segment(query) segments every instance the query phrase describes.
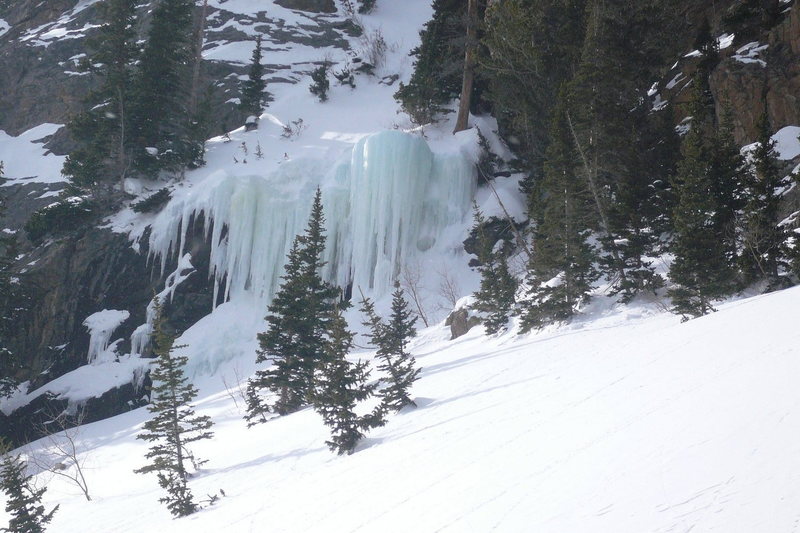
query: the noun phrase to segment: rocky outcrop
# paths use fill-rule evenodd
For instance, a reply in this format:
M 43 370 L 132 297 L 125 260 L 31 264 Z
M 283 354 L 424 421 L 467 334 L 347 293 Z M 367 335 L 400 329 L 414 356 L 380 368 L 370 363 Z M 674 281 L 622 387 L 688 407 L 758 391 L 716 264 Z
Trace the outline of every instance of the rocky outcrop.
M 130 353 L 130 337 L 134 329 L 145 322 L 146 308 L 154 294 L 164 286 L 160 266 L 148 262 L 146 251 L 136 253 L 127 237 L 93 225 L 80 231 L 54 237 L 27 255 L 24 261 L 31 266 L 22 276 L 33 305 L 22 315 L 17 333 L 10 341 L 10 348 L 26 363 L 19 379 L 29 382 L 28 393 L 53 379 L 86 364 L 90 338 L 83 321 L 87 316 L 104 309 L 125 309 L 131 314 L 114 333 L 112 340 L 123 339 L 117 348 L 120 353 Z M 193 263 L 194 271 L 176 290 L 174 299 L 165 303 L 165 311 L 170 318 L 169 328 L 180 334 L 212 309 L 212 284 L 209 280 L 209 251 L 201 221 L 193 226 L 187 247 L 197 258 Z M 45 420 L 47 413 L 59 412 L 68 405 L 63 399 L 42 395 L 33 402 L 14 411 L 7 418 L 1 418 L 0 435 L 20 444 L 38 436 L 30 432 L 31 427 Z M 85 422 L 98 420 L 142 405 L 145 388 L 138 388 L 131 382 L 86 401 L 82 406 L 85 411 Z M 174 267 L 174 259 L 164 268 L 167 275 Z
M 336 6 L 333 0 L 276 0 L 276 4 L 286 8 L 304 11 L 320 13 L 335 13 L 337 10 Z
M 741 145 L 753 142 L 757 135 L 759 121 L 766 108 L 771 130 L 776 131 L 788 125 L 800 125 L 800 7 L 796 1 L 778 16 L 776 24 L 768 29 L 749 28 L 737 35 L 732 44 L 721 51 L 720 61 L 711 74 L 710 83 L 716 104 L 717 114 L 721 117 L 726 107 L 731 109 L 734 121 L 734 138 Z M 659 84 L 659 91 L 662 98 L 671 104 L 676 124 L 681 122 L 688 114 L 687 105 L 691 96 L 691 81 L 697 68 L 698 57 L 685 56 L 675 65 Z M 715 33 L 720 34 L 727 30 L 718 16 L 715 20 Z M 750 50 L 741 51 L 751 43 Z
M 449 326 L 451 333 L 451 341 L 465 334 L 474 327 L 481 324 L 480 319 L 476 316 L 470 314 L 470 309 L 463 307 L 452 311 L 445 321 L 445 326 Z
M 44 2 L 38 0 L 0 1 L 0 18 L 10 26 L 7 32 L 0 34 L 0 128 L 13 136 L 44 122 L 65 123 L 82 108 L 84 96 L 93 84 L 92 76 L 77 71 L 77 60 L 87 52 L 85 36 L 90 35 L 97 20 L 96 3 L 85 6 L 77 0 L 56 0 Z M 324 50 L 331 47 L 349 49 L 347 36 L 359 34 L 360 30 L 350 19 L 338 15 L 334 0 L 278 0 L 277 4 L 304 13 L 296 27 L 272 16 L 268 9 L 250 15 L 226 10 L 224 4 L 209 7 L 204 46 L 206 55 L 216 47 L 240 41 L 254 41 L 253 37 L 240 29 L 246 26 L 263 34 L 268 83 L 297 83 L 311 70 L 307 63 L 289 64 L 270 63 L 270 50 L 283 50 L 287 44 L 299 44 Z M 239 94 L 239 77 L 247 72 L 246 64 L 214 59 L 213 52 L 203 64 L 201 85 L 214 85 L 211 95 L 213 115 L 210 125 L 215 136 L 237 127 L 245 120 L 232 100 Z M 50 148 L 61 154 L 67 153 L 72 147 L 64 128 L 57 135 Z M 145 38 L 152 3 L 142 2 L 139 8 L 139 33 Z M 320 60 L 326 55 L 321 51 Z

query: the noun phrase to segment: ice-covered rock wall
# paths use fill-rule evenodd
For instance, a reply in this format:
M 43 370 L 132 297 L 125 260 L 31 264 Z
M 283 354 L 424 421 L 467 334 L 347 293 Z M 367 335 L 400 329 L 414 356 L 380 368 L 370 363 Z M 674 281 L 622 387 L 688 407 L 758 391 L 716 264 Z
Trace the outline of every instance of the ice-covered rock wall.
M 155 219 L 149 242 L 151 255 L 163 265 L 175 254 L 182 256 L 189 224 L 202 214 L 206 233 L 211 242 L 211 271 L 215 281 L 215 303 L 219 294 L 227 301 L 247 294 L 268 303 L 278 287 L 287 252 L 295 236 L 304 230 L 316 187 L 322 190 L 327 236 L 325 277 L 343 287 L 350 284 L 374 295 L 382 295 L 390 289 L 402 266 L 437 246 L 445 229 L 464 220 L 468 215 L 475 186 L 474 164 L 460 152 L 441 154 L 433 153 L 423 138 L 396 131 L 386 131 L 363 138 L 333 168 L 323 160 L 309 159 L 287 160 L 268 176 L 230 176 L 224 170 L 212 175 L 203 185 L 176 197 Z
M 90 338 L 87 361 L 90 365 L 96 361 L 105 362 L 110 358 L 113 359 L 113 353 L 116 346 L 112 345 L 109 352 L 109 345 L 112 334 L 123 322 L 129 318 L 130 314 L 128 310 L 109 310 L 105 309 L 89 316 L 84 320 L 83 325 L 87 328 Z

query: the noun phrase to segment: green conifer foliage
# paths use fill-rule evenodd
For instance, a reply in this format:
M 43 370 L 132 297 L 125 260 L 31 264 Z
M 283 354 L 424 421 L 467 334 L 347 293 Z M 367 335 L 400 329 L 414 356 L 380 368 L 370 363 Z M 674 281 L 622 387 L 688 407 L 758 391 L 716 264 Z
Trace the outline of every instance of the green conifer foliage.
M 330 330 L 325 349 L 326 356 L 316 372 L 312 400 L 313 405 L 323 418 L 325 424 L 331 428 L 331 439 L 326 442 L 331 450 L 336 452 L 340 455 L 351 454 L 367 430 L 385 424 L 383 406 L 379 405 L 372 412 L 365 415 L 359 415 L 354 411 L 357 405 L 374 395 L 378 383 L 368 383 L 370 373 L 368 362 L 351 363 L 346 358 L 353 345 L 353 334 L 347 328 L 347 324 L 339 309 L 334 309 L 330 324 Z
M 0 441 L 0 453 L 3 457 L 0 461 L 0 487 L 7 497 L 5 511 L 11 516 L 8 528 L 0 528 L 0 531 L 11 533 L 41 533 L 45 531 L 45 527 L 51 520 L 58 506 L 46 513 L 41 501 L 47 487 L 35 488 L 31 482 L 32 476 L 26 474 L 26 463 L 17 456 L 12 455 L 5 444 Z
M 376 5 L 377 0 L 359 0 L 359 4 L 358 13 L 364 14 L 368 14 L 372 12 Z
M 483 323 L 487 334 L 494 334 L 504 329 L 513 311 L 515 303 L 515 296 L 518 285 L 517 280 L 510 274 L 505 254 L 502 249 L 492 250 L 484 231 L 485 219 L 476 204 L 474 208 L 474 220 L 473 231 L 478 237 L 479 260 L 481 264 L 478 268 L 481 275 L 480 289 L 474 294 L 475 302 L 471 308 L 484 314 Z
M 153 384 L 148 411 L 154 416 L 144 424 L 144 431 L 136 437 L 152 444 L 146 456 L 151 462 L 146 466 L 136 469 L 136 473 L 156 472 L 161 487 L 167 491 L 167 495 L 158 500 L 166 505 L 173 516 L 180 517 L 194 513 L 198 507 L 188 486 L 189 474 L 186 463 L 201 464 L 191 453 L 187 447 L 190 443 L 212 437 L 210 417 L 196 415 L 191 404 L 197 394 L 197 390 L 186 378 L 183 371 L 187 358 L 173 353 L 185 346 L 174 346 L 175 336 L 167 331 L 161 305 L 157 297 L 154 301 L 156 311 L 153 326 L 153 338 L 154 352 L 157 357 L 156 366 L 150 373 Z
M 467 0 L 432 0 L 433 17 L 420 32 L 421 44 L 409 53 L 414 59 L 414 71 L 408 84 L 401 84 L 394 98 L 400 102 L 403 109 L 417 125 L 428 124 L 437 120 L 437 116 L 445 111 L 444 106 L 459 95 L 461 87 L 465 53 L 465 18 L 467 7 Z M 483 10 L 483 2 L 479 2 L 479 10 Z
M 258 336 L 260 347 L 256 363 L 271 362 L 273 367 L 258 371 L 248 383 L 248 412 L 245 418 L 252 424 L 266 421 L 266 414 L 271 411 L 281 415 L 292 413 L 308 403 L 314 382 L 314 372 L 326 357 L 325 347 L 331 319 L 339 289 L 321 278 L 321 269 L 326 265 L 322 258 L 325 249 L 324 220 L 321 192 L 317 189 L 308 225 L 304 233 L 296 238 L 289 253 L 282 284 L 268 309 L 270 314 L 266 317 L 269 329 Z M 266 388 L 277 396 L 272 406 L 268 406 L 258 393 Z
M 683 158 L 679 165 L 673 187 L 677 200 L 673 216 L 674 224 L 674 235 L 672 250 L 675 257 L 669 272 L 670 279 L 678 285 L 669 291 L 673 304 L 673 311 L 686 316 L 700 316 L 713 311 L 711 302 L 731 290 L 733 275 L 724 239 L 724 229 L 716 216 L 720 208 L 717 197 L 710 193 L 714 187 L 712 170 L 713 160 L 712 149 L 704 143 L 705 131 L 699 123 L 694 125 L 683 142 Z
M 713 222 L 718 232 L 718 237 L 724 247 L 728 270 L 732 276 L 737 274 L 739 264 L 737 234 L 737 218 L 743 208 L 744 184 L 746 177 L 746 165 L 733 135 L 733 119 L 730 110 L 726 108 L 715 134 L 708 134 L 707 139 L 713 140 L 710 171 L 711 183 L 711 193 L 716 200 L 717 208 L 714 214 Z M 734 289 L 735 282 L 732 278 L 730 290 Z
M 310 92 L 316 96 L 320 102 L 326 102 L 328 99 L 328 92 L 330 88 L 330 83 L 328 77 L 329 65 L 326 63 L 316 68 L 311 74 L 312 83 L 309 88 Z
M 768 118 L 765 112 L 760 121 L 760 132 L 745 182 L 745 204 L 743 218 L 743 247 L 741 259 L 743 273 L 747 282 L 751 282 L 761 279 L 766 281 L 770 290 L 778 287 L 781 268 L 786 266 L 786 244 L 787 236 L 785 228 L 779 226 L 779 202 L 778 189 L 785 184 L 777 160 L 775 149 L 775 142 L 770 137 Z
M 592 282 L 598 278 L 594 264 L 597 259 L 595 250 L 587 242 L 591 232 L 592 214 L 590 193 L 587 185 L 578 173 L 578 159 L 566 117 L 567 92 L 562 91 L 551 124 L 549 135 L 551 140 L 546 153 L 543 179 L 538 189 L 540 195 L 535 216 L 537 224 L 534 232 L 533 251 L 528 270 L 529 300 L 522 319 L 522 330 L 527 331 L 534 327 L 538 328 L 552 322 L 568 320 L 574 313 L 578 305 L 587 300 Z
M 154 9 L 149 34 L 136 72 L 134 121 L 132 125 L 135 145 L 134 163 L 138 171 L 145 175 L 155 177 L 160 170 L 175 170 L 192 162 L 197 155 L 190 138 L 189 129 L 192 121 L 187 108 L 192 57 L 192 31 L 194 2 L 190 0 L 162 0 Z
M 135 31 L 136 0 L 105 0 L 98 5 L 102 23 L 97 32 L 86 44 L 91 54 L 81 62 L 80 68 L 91 73 L 99 78 L 99 86 L 86 97 L 86 110 L 72 119 L 68 125 L 73 138 L 80 144 L 66 159 L 62 172 L 76 186 L 92 189 L 97 194 L 98 187 L 107 189 L 125 178 L 130 163 L 132 108 L 132 87 L 134 64 L 139 54 Z
M 265 69 L 261 63 L 262 57 L 262 38 L 260 35 L 256 38 L 256 42 L 252 57 L 250 68 L 248 75 L 248 79 L 242 82 L 240 102 L 239 107 L 245 114 L 258 117 L 263 112 L 264 106 L 266 83 L 264 79 Z
M 366 298 L 361 301 L 361 310 L 366 316 L 365 325 L 371 329 L 367 335 L 371 342 L 378 347 L 376 355 L 379 361 L 378 369 L 388 377 L 383 379 L 384 385 L 379 393 L 382 399 L 382 404 L 386 410 L 398 411 L 409 405 L 416 407 L 416 403 L 410 398 L 410 387 L 418 378 L 420 371 L 416 366 L 415 358 L 407 351 L 407 344 L 416 334 L 415 324 L 416 320 L 405 299 L 403 291 L 396 282 L 392 302 L 390 315 L 386 323 L 376 314 L 373 303 Z
M 494 113 L 507 137 L 513 139 L 512 147 L 524 161 L 528 170 L 540 175 L 544 151 L 548 143 L 547 132 L 552 105 L 560 86 L 572 78 L 579 60 L 585 25 L 585 0 L 505 0 L 501 2 L 492 2 L 486 10 L 479 67 L 480 71 L 488 80 L 488 90 Z
M 605 255 L 603 263 L 607 276 L 613 280 L 615 292 L 622 293 L 622 300 L 629 300 L 640 292 L 655 290 L 663 281 L 655 272 L 648 257 L 654 256 L 660 235 L 655 232 L 662 214 L 658 207 L 657 184 L 665 181 L 670 165 L 652 157 L 651 136 L 645 134 L 651 127 L 650 99 L 646 93 L 649 80 L 659 76 L 657 70 L 669 46 L 664 46 L 666 27 L 661 21 L 674 19 L 666 14 L 670 3 L 647 1 L 632 3 L 625 0 L 590 0 L 587 4 L 587 24 L 580 64 L 571 85 L 572 95 L 568 118 L 580 157 L 583 174 L 591 190 Z
M 6 344 L 15 327 L 16 310 L 22 306 L 19 282 L 12 274 L 12 266 L 16 251 L 16 240 L 13 235 L 8 235 L 0 232 L 0 398 L 8 397 L 17 389 L 18 381 L 15 376 L 19 365 L 11 350 Z M 0 221 L 5 216 L 6 202 L 2 187 L 0 187 Z M 3 181 L 3 165 L 0 161 L 0 186 Z

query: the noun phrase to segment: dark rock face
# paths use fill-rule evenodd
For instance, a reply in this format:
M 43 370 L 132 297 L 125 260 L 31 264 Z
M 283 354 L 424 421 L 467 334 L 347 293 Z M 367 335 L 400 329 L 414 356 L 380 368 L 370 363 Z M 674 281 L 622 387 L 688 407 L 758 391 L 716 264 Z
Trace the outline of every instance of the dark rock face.
M 710 82 L 717 108 L 717 115 L 721 117 L 726 106 L 730 106 L 734 119 L 734 137 L 738 144 L 746 144 L 754 141 L 758 133 L 758 124 L 766 105 L 771 130 L 775 131 L 785 126 L 800 123 L 800 6 L 795 3 L 780 15 L 775 26 L 767 30 L 751 28 L 739 35 L 731 46 L 721 51 L 721 60 L 712 73 Z M 697 69 L 698 58 L 684 57 L 667 74 L 660 85 L 660 91 L 665 100 L 671 102 L 676 124 L 681 122 L 688 114 L 687 105 L 691 96 L 690 83 Z M 768 45 L 758 54 L 757 61 L 743 60 L 737 57 L 736 51 L 749 42 L 758 42 L 759 46 Z M 714 33 L 721 33 L 720 21 L 718 16 L 711 21 L 718 28 Z M 719 9 L 717 13 L 724 13 L 726 9 Z M 672 86 L 667 88 L 670 81 Z
M 0 3 L 0 16 L 12 27 L 0 39 L 0 98 L 0 128 L 14 136 L 43 122 L 64 123 L 72 112 L 77 110 L 83 94 L 89 89 L 91 80 L 86 76 L 64 74 L 74 63 L 69 59 L 86 51 L 82 39 L 65 39 L 46 46 L 37 46 L 33 44 L 35 37 L 28 34 L 29 30 L 41 27 L 56 20 L 65 12 L 75 7 L 77 0 L 56 0 L 45 2 L 34 0 L 20 0 Z M 85 26 L 94 9 L 88 9 L 80 13 L 67 29 L 76 31 Z
M 276 4 L 286 8 L 302 11 L 321 13 L 335 13 L 337 10 L 333 0 L 276 0 Z
M 77 59 L 87 53 L 85 36 L 93 33 L 91 26 L 97 23 L 96 4 L 79 10 L 78 0 L 0 0 L 0 17 L 11 26 L 0 38 L 0 129 L 14 136 L 44 122 L 63 123 L 82 109 L 84 96 L 94 84 L 92 76 L 77 72 Z M 221 44 L 240 41 L 255 41 L 252 37 L 228 23 L 233 21 L 261 32 L 264 37 L 265 62 L 269 63 L 269 50 L 284 50 L 284 45 L 293 43 L 320 48 L 332 46 L 348 50 L 349 44 L 345 36 L 358 34 L 358 29 L 350 20 L 336 15 L 337 9 L 333 0 L 279 0 L 278 5 L 304 12 L 305 21 L 296 28 L 286 25 L 283 20 L 271 18 L 268 9 L 251 16 L 227 11 L 224 4 L 219 8 L 209 7 L 203 51 L 208 51 Z M 246 64 L 206 60 L 201 71 L 203 85 L 213 85 L 212 100 L 212 134 L 216 135 L 240 126 L 246 118 L 229 99 L 238 95 L 238 76 L 247 73 Z M 267 83 L 296 83 L 312 69 L 308 64 L 287 65 L 267 64 Z M 55 153 L 65 154 L 73 147 L 65 129 L 59 131 L 50 147 Z M 143 2 L 139 9 L 139 34 L 144 40 L 152 2 Z M 68 31 L 68 38 L 59 38 L 47 33 L 51 27 L 58 28 L 58 35 Z
M 6 440 L 16 447 L 44 436 L 39 428 L 46 427 L 54 415 L 68 409 L 68 401 L 60 400 L 50 395 L 42 395 L 27 405 L 15 411 L 8 417 L 0 413 L 0 437 Z M 81 408 L 84 414 L 83 423 L 89 423 L 101 420 L 142 406 L 147 404 L 147 392 L 150 386 L 150 382 L 147 378 L 138 389 L 131 383 L 110 390 L 99 397 L 89 399 Z M 65 422 L 69 425 L 69 419 Z
M 78 232 L 60 237 L 32 251 L 24 260 L 35 265 L 24 276 L 25 285 L 31 290 L 34 304 L 23 316 L 17 335 L 10 340 L 10 347 L 25 363 L 26 367 L 20 380 L 30 380 L 29 392 L 53 379 L 85 364 L 90 338 L 83 321 L 87 316 L 104 309 L 129 310 L 130 316 L 114 333 L 112 340 L 123 339 L 119 346 L 120 353 L 129 353 L 131 332 L 146 321 L 145 310 L 154 294 L 164 286 L 160 265 L 148 264 L 146 252 L 137 253 L 126 236 L 92 226 Z M 212 309 L 212 284 L 208 277 L 209 247 L 202 232 L 202 219 L 191 228 L 187 250 L 193 253 L 195 269 L 177 289 L 173 301 L 164 303 L 170 328 L 180 334 Z M 0 434 L 19 444 L 40 436 L 31 432 L 31 428 L 46 420 L 47 414 L 66 409 L 66 401 L 46 396 L 41 397 L 1 419 Z M 99 420 L 143 405 L 147 387 L 146 381 L 141 389 L 132 383 L 110 390 L 99 397 L 88 400 L 83 406 L 86 415 L 85 422 Z M 168 274 L 175 268 L 175 258 L 170 258 L 164 271 Z

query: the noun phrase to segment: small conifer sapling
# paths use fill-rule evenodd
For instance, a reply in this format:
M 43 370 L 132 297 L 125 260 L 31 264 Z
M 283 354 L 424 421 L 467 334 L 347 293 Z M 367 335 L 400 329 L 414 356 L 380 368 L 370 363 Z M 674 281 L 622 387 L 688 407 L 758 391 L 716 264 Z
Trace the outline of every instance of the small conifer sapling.
M 138 473 L 156 472 L 159 484 L 168 494 L 158 501 L 165 503 L 173 516 L 180 517 L 194 513 L 198 507 L 188 486 L 189 474 L 186 463 L 200 464 L 187 448 L 187 444 L 212 437 L 210 417 L 196 415 L 191 403 L 197 394 L 197 389 L 186 379 L 183 370 L 188 358 L 173 353 L 185 346 L 174 346 L 175 336 L 165 330 L 165 320 L 160 302 L 156 297 L 154 304 L 156 310 L 153 327 L 154 352 L 157 356 L 156 366 L 151 372 L 153 387 L 148 411 L 154 416 L 144 424 L 144 431 L 136 437 L 152 443 L 146 457 L 151 463 L 134 471 Z
M 382 399 L 382 403 L 387 410 L 398 411 L 409 405 L 417 407 L 410 395 L 410 387 L 419 378 L 420 369 L 416 367 L 416 360 L 407 350 L 407 344 L 416 334 L 415 324 L 416 320 L 405 299 L 403 289 L 396 282 L 389 319 L 385 322 L 377 314 L 371 301 L 366 298 L 362 298 L 361 309 L 367 319 L 364 324 L 369 327 L 368 337 L 378 348 L 376 356 L 379 361 L 378 368 L 386 376 L 383 380 L 384 384 L 379 393 Z

